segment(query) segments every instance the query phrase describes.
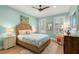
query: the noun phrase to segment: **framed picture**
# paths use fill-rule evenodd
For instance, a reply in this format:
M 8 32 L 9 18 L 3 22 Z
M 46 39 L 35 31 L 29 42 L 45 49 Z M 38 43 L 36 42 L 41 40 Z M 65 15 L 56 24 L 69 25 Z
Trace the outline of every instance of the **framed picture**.
M 29 22 L 29 18 L 27 16 L 27 18 L 23 16 L 20 16 L 20 24 L 28 24 Z

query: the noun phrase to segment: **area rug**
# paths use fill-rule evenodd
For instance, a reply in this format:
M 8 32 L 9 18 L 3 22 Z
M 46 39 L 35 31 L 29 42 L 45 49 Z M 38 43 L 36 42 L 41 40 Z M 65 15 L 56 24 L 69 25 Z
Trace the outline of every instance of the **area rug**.
M 48 45 L 49 46 L 45 48 L 45 50 L 40 54 L 63 54 L 63 48 L 59 45 L 56 43 L 52 42 Z M 34 53 L 26 49 L 27 50 L 23 50 L 18 53 L 20 54 L 34 54 Z

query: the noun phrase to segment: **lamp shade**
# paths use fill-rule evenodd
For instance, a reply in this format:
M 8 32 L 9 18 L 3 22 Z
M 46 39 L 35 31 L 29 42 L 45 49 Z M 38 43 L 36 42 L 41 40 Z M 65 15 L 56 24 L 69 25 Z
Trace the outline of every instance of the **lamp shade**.
M 13 28 L 6 28 L 5 31 L 8 32 L 13 32 Z

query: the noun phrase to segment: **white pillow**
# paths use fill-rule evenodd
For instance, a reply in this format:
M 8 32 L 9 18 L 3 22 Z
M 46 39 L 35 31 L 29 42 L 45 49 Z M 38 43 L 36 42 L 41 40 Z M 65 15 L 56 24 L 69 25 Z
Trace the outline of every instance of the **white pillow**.
M 22 35 L 31 34 L 33 32 L 30 30 L 19 30 L 19 34 Z
M 19 30 L 19 34 L 21 35 L 25 35 L 26 34 L 26 30 Z

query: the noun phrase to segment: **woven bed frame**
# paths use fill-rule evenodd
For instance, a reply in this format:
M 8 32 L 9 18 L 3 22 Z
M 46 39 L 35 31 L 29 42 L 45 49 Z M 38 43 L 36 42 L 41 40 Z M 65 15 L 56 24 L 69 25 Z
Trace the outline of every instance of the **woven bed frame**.
M 16 34 L 17 44 L 21 45 L 21 46 L 26 48 L 36 53 L 41 53 L 50 43 L 50 39 L 41 46 L 39 47 L 35 46 L 31 44 L 29 44 L 18 39 L 17 36 L 18 34 L 19 36 L 19 30 L 32 30 L 32 27 L 30 25 L 20 24 L 21 25 L 17 25 L 16 28 Z

